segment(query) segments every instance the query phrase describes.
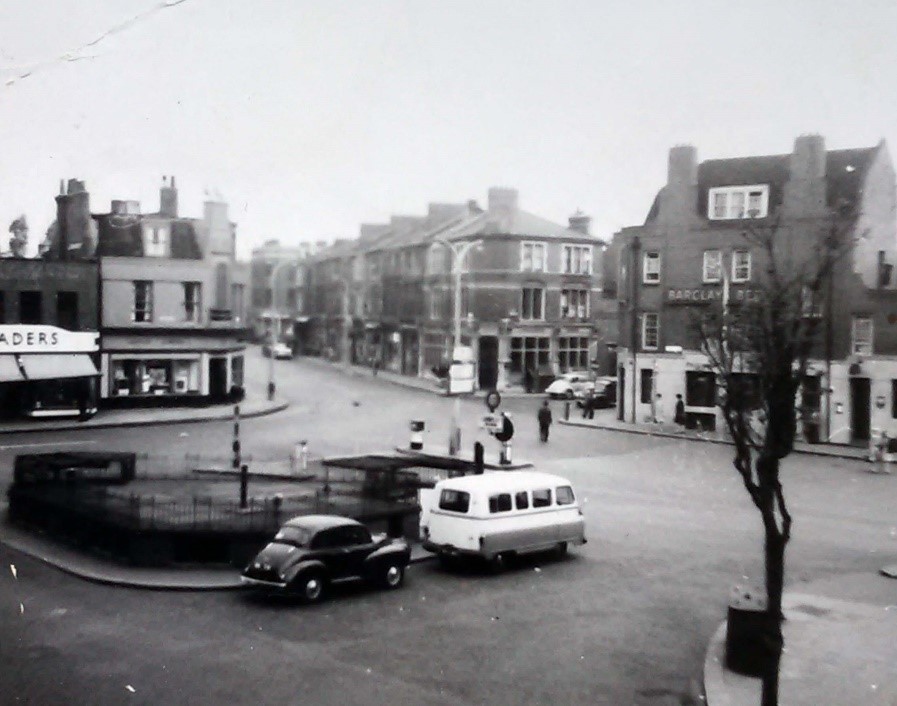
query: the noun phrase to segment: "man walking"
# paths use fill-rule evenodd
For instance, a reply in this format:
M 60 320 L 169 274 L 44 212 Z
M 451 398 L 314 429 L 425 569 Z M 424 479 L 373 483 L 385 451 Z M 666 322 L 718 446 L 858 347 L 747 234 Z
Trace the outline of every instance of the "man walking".
M 549 428 L 552 422 L 552 415 L 549 403 L 546 399 L 538 411 L 537 416 L 540 432 L 540 439 L 542 443 L 547 443 L 549 436 Z
M 677 426 L 677 433 L 684 433 L 686 421 L 685 408 L 684 402 L 681 394 L 676 394 L 676 400 L 674 417 L 674 421 Z

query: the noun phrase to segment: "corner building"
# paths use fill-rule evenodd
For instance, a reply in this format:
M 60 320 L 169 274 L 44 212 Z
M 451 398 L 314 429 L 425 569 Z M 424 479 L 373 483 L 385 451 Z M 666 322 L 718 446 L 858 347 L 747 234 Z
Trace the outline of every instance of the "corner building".
M 717 406 L 717 382 L 691 323 L 703 307 L 721 306 L 726 279 L 731 304 L 761 295 L 764 255 L 743 236 L 747 218 L 759 230 L 778 223 L 780 235 L 794 251 L 807 251 L 835 224 L 858 244 L 840 261 L 825 284 L 819 309 L 807 314 L 822 318 L 809 369 L 797 399 L 802 421 L 799 430 L 810 441 L 865 444 L 879 429 L 897 436 L 897 281 L 892 270 L 897 257 L 897 196 L 894 170 L 886 144 L 857 149 L 827 150 L 821 135 L 797 137 L 791 154 L 698 161 L 695 147 L 679 146 L 670 149 L 667 184 L 658 192 L 643 225 L 625 228 L 615 235 L 609 250 L 619 305 L 618 418 L 638 423 L 673 419 L 677 393 L 683 396 L 689 428 L 722 429 L 723 421 Z

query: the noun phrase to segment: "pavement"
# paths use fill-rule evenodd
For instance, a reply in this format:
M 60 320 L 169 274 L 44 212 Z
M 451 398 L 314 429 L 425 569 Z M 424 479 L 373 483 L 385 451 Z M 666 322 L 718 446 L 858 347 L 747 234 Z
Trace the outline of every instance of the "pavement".
M 797 585 L 783 596 L 785 649 L 781 660 L 779 702 L 791 706 L 818 706 L 852 704 L 897 706 L 897 583 L 897 566 L 885 566 L 879 574 L 853 574 Z M 0 542 L 68 573 L 90 581 L 134 588 L 165 590 L 220 590 L 240 588 L 239 571 L 227 568 L 188 568 L 154 569 L 125 566 L 108 559 L 87 555 L 44 536 L 1 522 Z M 86 422 L 56 421 L 0 423 L 0 434 L 217 420 L 233 416 L 233 404 L 201 408 L 104 411 Z M 761 681 L 729 671 L 725 665 L 726 621 L 722 622 L 709 641 L 704 666 L 705 703 L 715 706 L 755 706 L 760 703 Z M 614 410 L 602 410 L 592 419 L 581 419 L 581 415 L 559 420 L 559 424 L 719 444 L 732 443 L 721 433 L 683 430 L 672 424 L 634 424 L 616 419 Z M 796 442 L 794 452 L 834 458 L 868 459 L 867 447 Z M 378 371 L 377 377 L 387 382 L 438 394 L 446 394 L 431 380 Z M 242 417 L 262 416 L 287 408 L 287 402 L 248 398 L 240 404 Z M 306 357 L 310 365 L 341 369 L 349 375 L 374 377 L 369 367 L 343 365 Z M 432 557 L 417 543 L 412 544 L 412 564 Z M 890 463 L 870 466 L 870 472 L 891 472 Z M 542 397 L 513 391 L 501 394 L 505 397 Z M 442 456 L 444 451 L 434 449 L 427 452 Z M 514 465 L 530 465 L 519 460 Z

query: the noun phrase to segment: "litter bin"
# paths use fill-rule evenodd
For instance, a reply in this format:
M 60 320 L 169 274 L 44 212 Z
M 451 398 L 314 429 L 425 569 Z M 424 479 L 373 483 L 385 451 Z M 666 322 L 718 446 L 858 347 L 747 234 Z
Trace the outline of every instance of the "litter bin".
M 764 638 L 775 626 L 775 619 L 769 615 L 767 598 L 764 589 L 756 586 L 745 587 L 736 585 L 732 590 L 728 608 L 726 642 L 726 667 L 730 670 L 746 676 L 761 677 L 770 658 L 769 647 Z

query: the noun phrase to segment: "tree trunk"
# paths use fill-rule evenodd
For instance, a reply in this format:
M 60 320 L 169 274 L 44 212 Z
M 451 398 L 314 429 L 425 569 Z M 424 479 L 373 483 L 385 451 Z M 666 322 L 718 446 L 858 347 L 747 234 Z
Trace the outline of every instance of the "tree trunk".
M 767 634 L 764 639 L 764 648 L 765 652 L 763 680 L 761 706 L 778 706 L 778 689 L 780 658 L 784 642 L 781 625 L 783 617 L 782 608 L 782 600 L 784 580 L 784 560 L 786 541 L 773 519 L 772 523 L 764 523 L 766 527 L 765 555 L 768 610 Z

